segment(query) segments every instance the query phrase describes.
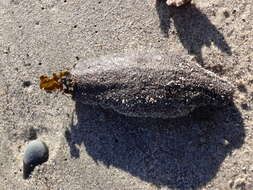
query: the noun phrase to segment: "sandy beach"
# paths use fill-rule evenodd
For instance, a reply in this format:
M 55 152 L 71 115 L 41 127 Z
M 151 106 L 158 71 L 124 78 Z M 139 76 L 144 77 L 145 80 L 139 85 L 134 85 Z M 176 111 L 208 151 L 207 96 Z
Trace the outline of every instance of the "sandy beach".
M 253 190 L 253 39 L 253 0 L 196 0 L 191 4 L 178 8 L 170 7 L 162 1 L 148 0 L 141 1 L 133 0 L 92 0 L 83 1 L 63 0 L 41 1 L 22 0 L 0 0 L 0 155 L 0 190 L 100 190 L 173 190 L 221 190 Z M 191 60 L 233 84 L 235 88 L 233 103 L 218 110 L 205 108 L 182 118 L 171 119 L 129 118 L 109 110 L 104 110 L 98 107 L 77 103 L 62 93 L 47 93 L 39 88 L 39 79 L 41 75 L 49 75 L 53 72 L 70 70 L 76 64 L 94 57 L 143 49 L 173 50 L 189 56 Z M 23 157 L 26 145 L 35 137 L 46 143 L 49 149 L 49 158 L 47 162 L 35 168 L 30 179 L 23 180 Z

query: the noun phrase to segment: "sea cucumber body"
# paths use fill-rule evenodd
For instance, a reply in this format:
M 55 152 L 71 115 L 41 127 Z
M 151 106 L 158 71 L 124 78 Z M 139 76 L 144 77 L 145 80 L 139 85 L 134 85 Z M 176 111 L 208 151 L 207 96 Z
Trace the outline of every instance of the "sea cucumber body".
M 127 116 L 140 117 L 167 118 L 172 118 L 184 116 L 188 114 L 198 107 L 209 106 L 221 106 L 225 105 L 232 99 L 233 91 L 233 86 L 229 83 L 210 71 L 204 69 L 195 62 L 189 61 L 189 57 L 180 55 L 174 52 L 161 52 L 155 51 L 139 51 L 100 57 L 77 64 L 71 71 L 71 78 L 75 81 L 74 92 L 74 99 L 85 104 L 90 104 L 99 105 L 105 108 L 109 108 Z

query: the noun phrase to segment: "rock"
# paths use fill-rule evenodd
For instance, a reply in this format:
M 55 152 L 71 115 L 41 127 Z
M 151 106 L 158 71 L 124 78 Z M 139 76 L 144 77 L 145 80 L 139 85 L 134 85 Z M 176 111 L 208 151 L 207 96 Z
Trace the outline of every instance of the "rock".
M 72 69 L 70 77 L 74 84 L 73 98 L 77 101 L 86 104 L 100 105 L 104 108 L 109 108 L 127 116 L 140 117 L 167 118 L 172 118 L 184 116 L 188 114 L 197 108 L 205 106 L 223 106 L 229 103 L 232 98 L 234 88 L 230 83 L 219 77 L 215 74 L 203 68 L 196 63 L 191 61 L 189 57 L 180 55 L 179 53 L 171 52 L 161 52 L 153 50 L 154 51 L 144 51 L 134 52 L 118 55 L 106 56 L 89 60 L 78 64 Z
M 30 175 L 33 170 L 36 166 L 41 164 L 47 161 L 48 159 L 49 153 L 48 148 L 45 143 L 39 140 L 33 140 L 35 141 L 31 141 L 27 146 L 24 154 L 23 163 L 23 175 L 24 179 L 27 179 Z

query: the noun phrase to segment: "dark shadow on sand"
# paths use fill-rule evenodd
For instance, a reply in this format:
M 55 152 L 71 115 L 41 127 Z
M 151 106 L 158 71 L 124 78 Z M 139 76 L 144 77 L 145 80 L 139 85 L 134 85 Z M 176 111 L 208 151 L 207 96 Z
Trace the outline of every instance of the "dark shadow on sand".
M 170 26 L 173 19 L 173 22 L 180 40 L 183 46 L 188 50 L 189 54 L 195 55 L 199 63 L 202 64 L 203 60 L 202 56 L 201 49 L 204 46 L 210 47 L 212 43 L 216 46 L 223 52 L 229 55 L 232 55 L 231 49 L 221 32 L 211 23 L 207 16 L 203 13 L 194 5 L 188 4 L 184 6 L 178 8 L 176 7 L 168 6 L 164 0 L 156 0 L 156 8 L 160 21 L 160 27 L 162 32 L 165 36 L 169 35 Z
M 206 109 L 197 111 L 188 117 L 170 120 L 130 118 L 121 115 L 109 110 L 104 110 L 98 107 L 83 104 L 76 101 L 76 111 L 78 123 L 70 127 L 65 133 L 65 135 L 70 147 L 70 152 L 73 157 L 79 158 L 79 148 L 80 144 L 96 162 L 100 162 L 108 166 L 113 166 L 121 169 L 147 182 L 149 182 L 159 187 L 164 186 L 180 190 L 189 189 L 196 189 L 206 184 L 215 177 L 223 160 L 235 149 L 240 148 L 244 141 L 245 135 L 242 118 L 239 112 L 233 104 L 222 109 L 207 111 Z

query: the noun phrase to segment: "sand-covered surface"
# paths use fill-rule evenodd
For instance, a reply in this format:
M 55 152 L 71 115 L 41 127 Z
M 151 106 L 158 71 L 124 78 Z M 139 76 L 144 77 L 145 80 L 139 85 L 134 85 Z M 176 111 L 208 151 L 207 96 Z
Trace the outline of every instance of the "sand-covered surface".
M 153 0 L 93 0 L 81 1 L 65 0 L 41 1 L 23 0 L 0 0 L 0 183 L 3 190 L 17 189 L 66 190 L 97 189 L 116 190 L 193 189 L 213 190 L 224 189 L 253 190 L 253 4 L 252 0 L 195 0 L 196 4 L 177 9 L 169 7 L 163 3 L 158 3 Z M 137 49 L 158 49 L 181 52 L 190 55 L 193 60 L 234 84 L 236 91 L 234 97 L 234 104 L 212 112 L 207 108 L 188 117 L 170 120 L 127 118 L 110 111 L 105 111 L 99 108 L 75 103 L 71 98 L 61 94 L 49 94 L 39 89 L 39 76 L 44 74 L 71 69 L 74 65 L 92 57 Z M 36 168 L 30 180 L 22 179 L 22 161 L 25 145 L 36 136 L 48 144 L 50 153 L 48 162 Z

